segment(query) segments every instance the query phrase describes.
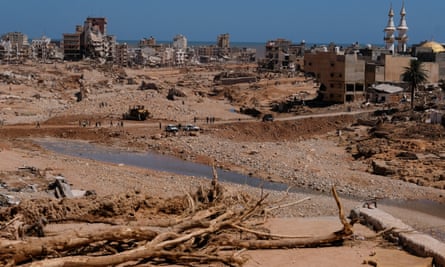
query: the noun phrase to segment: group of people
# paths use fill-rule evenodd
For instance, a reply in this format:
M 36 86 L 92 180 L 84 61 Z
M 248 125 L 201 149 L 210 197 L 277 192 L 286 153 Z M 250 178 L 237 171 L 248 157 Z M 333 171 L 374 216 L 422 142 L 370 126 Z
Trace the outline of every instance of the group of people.
M 214 124 L 215 120 L 215 117 L 206 117 L 206 123 L 209 124 Z
M 80 121 L 79 122 L 79 127 L 86 127 L 91 125 L 91 122 L 88 120 L 82 120 Z M 114 125 L 118 127 L 122 127 L 124 126 L 124 122 L 122 121 L 118 121 L 114 123 L 112 122 L 114 121 L 110 120 L 110 127 L 113 127 Z M 100 127 L 102 126 L 102 122 L 100 121 L 96 121 L 95 123 L 95 127 Z

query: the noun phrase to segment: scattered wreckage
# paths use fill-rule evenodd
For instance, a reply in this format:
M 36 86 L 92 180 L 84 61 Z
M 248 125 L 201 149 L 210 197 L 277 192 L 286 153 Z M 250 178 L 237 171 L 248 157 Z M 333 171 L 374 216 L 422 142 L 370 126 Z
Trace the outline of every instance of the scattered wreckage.
M 35 194 L 40 196 L 44 196 L 56 199 L 81 197 L 95 194 L 94 191 L 77 190 L 71 189 L 70 185 L 63 176 L 59 175 L 50 178 L 46 178 L 46 172 L 32 166 L 25 166 L 18 168 L 17 172 L 11 172 L 7 174 L 9 178 L 2 179 L 0 185 L 0 207 L 8 207 L 18 205 L 23 199 L 23 194 Z

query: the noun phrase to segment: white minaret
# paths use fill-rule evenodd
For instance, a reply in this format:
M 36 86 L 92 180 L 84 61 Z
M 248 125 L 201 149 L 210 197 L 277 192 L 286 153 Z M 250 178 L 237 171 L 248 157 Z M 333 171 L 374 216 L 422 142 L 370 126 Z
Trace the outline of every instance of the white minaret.
M 394 16 L 394 11 L 391 4 L 388 16 L 389 17 L 387 26 L 386 26 L 384 30 L 385 34 L 384 40 L 385 42 L 385 48 L 389 50 L 394 54 L 395 50 L 393 49 L 395 48 L 394 45 L 395 38 L 394 34 L 396 30 L 396 29 L 393 18 Z
M 401 15 L 400 22 L 399 26 L 397 27 L 398 33 L 397 42 L 398 40 L 398 52 L 403 53 L 407 52 L 407 44 L 408 38 L 407 34 L 408 28 L 406 20 L 405 2 L 403 0 L 402 10 L 401 8 L 400 15 Z

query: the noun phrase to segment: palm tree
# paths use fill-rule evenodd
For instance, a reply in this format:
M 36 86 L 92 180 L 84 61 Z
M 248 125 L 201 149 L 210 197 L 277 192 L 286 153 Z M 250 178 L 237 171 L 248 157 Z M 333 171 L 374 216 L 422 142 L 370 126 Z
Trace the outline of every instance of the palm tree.
M 410 83 L 411 95 L 411 110 L 415 109 L 414 108 L 414 93 L 418 86 L 419 85 L 427 81 L 428 76 L 426 73 L 426 69 L 425 71 L 422 67 L 422 62 L 416 59 L 415 60 L 411 60 L 410 65 L 409 67 L 405 67 L 405 71 L 402 75 L 402 80 Z

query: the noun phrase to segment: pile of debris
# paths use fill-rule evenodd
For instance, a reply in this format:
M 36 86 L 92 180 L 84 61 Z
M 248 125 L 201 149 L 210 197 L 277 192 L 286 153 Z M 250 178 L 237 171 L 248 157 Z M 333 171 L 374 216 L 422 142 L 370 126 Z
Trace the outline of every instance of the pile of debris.
M 209 187 L 200 187 L 195 193 L 169 199 L 158 199 L 138 192 L 102 197 L 95 196 L 59 201 L 52 199 L 40 199 L 24 201 L 13 207 L 0 210 L 0 261 L 3 266 L 12 266 L 29 263 L 33 266 L 114 266 L 122 264 L 136 266 L 150 264 L 172 264 L 202 266 L 217 263 L 227 266 L 241 266 L 248 260 L 242 253 L 247 250 L 262 249 L 271 249 L 339 245 L 353 234 L 351 223 L 346 220 L 341 204 L 334 188 L 333 193 L 339 209 L 339 216 L 344 228 L 339 231 L 321 236 L 302 237 L 282 236 L 272 234 L 261 226 L 270 211 L 277 208 L 298 204 L 307 199 L 267 208 L 266 195 L 256 200 L 245 194 L 228 195 L 226 190 L 219 183 L 214 169 L 214 178 Z
M 226 85 L 231 85 L 241 83 L 254 83 L 258 81 L 258 77 L 254 74 L 250 73 L 238 72 L 231 71 L 229 72 L 222 72 L 216 75 L 215 76 L 213 81 L 215 84 Z
M 377 117 L 366 120 L 358 120 L 357 127 L 367 127 L 366 135 L 362 136 L 357 136 L 359 132 L 351 132 L 348 137 L 347 132 L 343 137 L 349 141 L 348 149 L 353 156 L 357 159 L 367 161 L 370 167 L 369 171 L 375 174 L 386 176 L 424 186 L 429 186 L 441 189 L 445 189 L 445 176 L 443 172 L 445 168 L 445 127 L 440 124 L 436 124 L 424 122 L 423 118 L 423 114 L 415 114 L 411 115 L 403 112 L 397 112 L 392 114 Z
M 54 177 L 47 172 L 47 170 L 41 170 L 33 166 L 24 166 L 15 171 L 1 173 L 0 186 L 0 207 L 9 207 L 14 206 L 31 197 L 51 197 L 57 199 L 82 197 L 95 194 L 95 191 L 88 191 L 71 189 L 70 185 L 63 176 L 57 175 Z

